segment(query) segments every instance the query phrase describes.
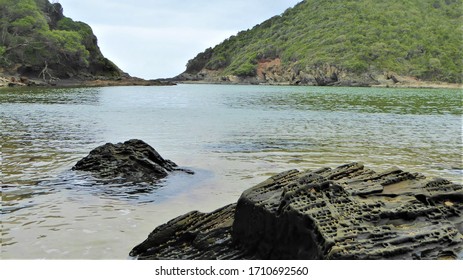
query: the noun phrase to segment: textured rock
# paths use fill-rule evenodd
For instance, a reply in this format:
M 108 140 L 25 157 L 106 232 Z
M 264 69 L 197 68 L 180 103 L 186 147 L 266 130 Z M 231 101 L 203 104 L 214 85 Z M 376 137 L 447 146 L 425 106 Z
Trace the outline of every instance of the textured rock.
M 134 249 L 130 254 L 144 258 L 185 258 L 189 259 L 204 258 L 220 259 L 237 258 L 276 259 L 463 259 L 463 186 L 443 179 L 429 179 L 420 174 L 394 169 L 378 173 L 356 162 L 333 169 L 329 168 L 302 172 L 292 170 L 279 174 L 244 192 L 236 205 L 231 205 L 210 214 L 190 213 L 157 228 L 148 239 Z M 235 208 L 233 219 L 230 213 Z
M 234 247 L 232 241 L 231 232 L 236 203 L 217 210 L 211 213 L 206 214 L 195 211 L 188 213 L 160 226 L 153 231 L 144 242 L 132 249 L 130 255 L 139 259 L 240 259 L 244 258 L 244 251 Z
M 276 176 L 244 193 L 238 203 L 233 230 L 234 240 L 261 258 L 334 259 L 387 259 L 391 258 L 418 259 L 456 258 L 462 249 L 462 221 L 463 195 L 462 186 L 442 179 L 429 180 L 419 174 L 414 174 L 395 169 L 380 174 L 367 169 L 360 164 L 350 164 L 334 169 L 323 169 L 311 172 L 290 171 Z
M 169 160 L 163 159 L 151 146 L 140 140 L 133 139 L 122 143 L 114 144 L 110 143 L 100 146 L 91 151 L 88 156 L 78 161 L 72 169 L 92 172 L 95 176 L 100 178 L 119 179 L 136 182 L 149 182 L 156 181 L 165 177 L 172 171 L 184 171 L 189 173 L 193 173 L 187 170 L 178 168 L 176 164 Z

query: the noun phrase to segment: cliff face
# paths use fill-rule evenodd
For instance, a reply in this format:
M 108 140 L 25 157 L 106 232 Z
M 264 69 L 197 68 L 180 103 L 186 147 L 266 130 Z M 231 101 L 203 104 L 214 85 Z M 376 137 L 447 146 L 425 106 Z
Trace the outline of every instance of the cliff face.
M 63 15 L 63 7 L 58 3 L 51 4 L 48 0 L 0 0 L 0 74 L 12 76 L 21 76 L 34 79 L 38 78 L 49 82 L 60 79 L 116 79 L 129 76 L 123 73 L 116 65 L 102 55 L 97 43 L 97 39 L 90 26 L 84 23 L 75 21 Z
M 396 84 L 402 82 L 418 80 L 436 82 L 462 83 L 462 60 L 463 52 L 461 48 L 463 31 L 455 26 L 459 26 L 462 15 L 462 0 L 422 0 L 402 1 L 394 0 L 385 2 L 369 0 L 325 1 L 305 0 L 282 14 L 227 39 L 222 43 L 199 54 L 188 62 L 186 71 L 175 78 L 176 80 L 233 83 L 301 84 L 316 85 L 365 85 Z

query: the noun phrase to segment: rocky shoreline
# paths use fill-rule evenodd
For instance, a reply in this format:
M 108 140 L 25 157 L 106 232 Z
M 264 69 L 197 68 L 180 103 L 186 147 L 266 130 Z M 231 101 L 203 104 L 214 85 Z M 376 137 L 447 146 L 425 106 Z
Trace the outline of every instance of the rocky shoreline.
M 22 76 L 0 76 L 0 88 L 5 87 L 80 87 L 95 87 L 118 86 L 166 86 L 177 85 L 174 82 L 165 80 L 147 80 L 130 76 L 126 77 L 116 78 L 97 77 L 86 79 L 57 79 L 50 81 L 46 81 L 39 79 L 30 78 Z
M 303 70 L 283 64 L 280 58 L 273 59 L 262 59 L 257 63 L 254 75 L 238 76 L 224 73 L 223 69 L 212 70 L 205 67 L 201 69 L 188 69 L 184 72 L 169 80 L 179 83 L 201 83 L 224 84 L 238 84 L 271 85 L 331 86 L 350 87 L 381 87 L 404 88 L 446 88 L 463 89 L 463 84 L 421 80 L 415 77 L 399 75 L 390 71 L 383 72 L 379 71 L 372 71 L 360 74 L 343 69 L 334 65 L 326 64 L 317 67 L 307 68 Z
M 427 89 L 459 89 L 463 90 L 463 84 L 448 83 L 442 82 L 415 81 L 413 82 L 406 82 L 394 84 L 386 83 L 382 84 L 370 85 L 329 85 L 335 87 L 360 87 L 383 88 L 394 88 Z M 228 85 L 251 85 L 274 86 L 318 86 L 316 85 L 292 84 L 288 82 L 276 83 L 269 83 L 265 82 L 263 83 L 251 80 L 247 80 L 236 82 L 228 82 L 213 80 L 202 81 L 198 80 L 181 80 L 171 79 L 171 81 L 176 84 L 205 84 Z
M 332 169 L 328 168 L 310 171 L 291 170 L 274 176 L 262 183 L 245 191 L 237 203 L 225 206 L 211 213 L 190 212 L 154 229 L 145 241 L 133 248 L 129 255 L 138 259 L 317 259 L 325 260 L 336 259 L 463 259 L 463 186 L 443 179 L 429 179 L 420 174 L 394 169 L 379 173 L 369 169 L 358 163 L 352 163 Z
M 236 85 L 267 85 L 290 86 L 321 86 L 314 83 L 295 83 L 288 81 L 271 81 L 267 80 L 263 81 L 255 78 L 245 78 L 233 76 L 227 78 L 211 76 L 195 76 L 182 74 L 176 77 L 168 79 L 157 79 L 147 80 L 130 76 L 126 77 L 116 78 L 97 77 L 86 79 L 58 79 L 51 81 L 45 81 L 41 79 L 37 79 L 19 76 L 0 76 L 0 88 L 5 87 L 95 87 L 120 86 L 170 86 L 180 84 L 213 84 Z M 348 81 L 341 83 L 326 84 L 323 86 L 371 87 L 382 88 L 424 88 L 447 89 L 463 89 L 463 84 L 459 84 L 440 82 L 421 81 L 411 77 L 401 77 L 396 83 L 391 80 L 385 79 L 377 83 L 371 83 L 355 81 Z
M 360 76 L 342 72 L 335 74 L 329 72 L 316 74 L 298 73 L 293 73 L 289 71 L 282 73 L 271 70 L 268 73 L 262 70 L 263 74 L 251 77 L 241 77 L 232 75 L 222 76 L 220 72 L 204 69 L 197 73 L 189 73 L 185 72 L 169 80 L 176 83 L 195 84 L 220 84 L 243 85 L 265 85 L 296 86 L 322 86 L 355 87 L 399 88 L 431 88 L 454 89 L 463 89 L 463 84 L 434 81 L 426 81 L 420 80 L 414 77 L 396 75 L 388 73 L 372 74 Z
M 129 255 L 140 260 L 199 259 L 301 259 L 324 260 L 355 259 L 463 259 L 463 186 L 441 178 L 427 178 L 422 174 L 409 172 L 394 168 L 380 172 L 369 169 L 360 163 L 350 163 L 334 168 L 327 167 L 315 170 L 289 170 L 273 176 L 261 183 L 244 191 L 236 203 L 226 205 L 210 213 L 189 212 L 157 227 L 148 235 L 147 239 L 132 249 Z M 109 182 L 113 180 L 136 183 L 145 182 L 152 186 L 173 172 L 195 173 L 189 170 L 180 168 L 174 163 L 161 157 L 154 148 L 141 140 L 133 139 L 122 143 L 101 145 L 93 150 L 71 169 L 77 172 L 89 172 L 95 177 Z

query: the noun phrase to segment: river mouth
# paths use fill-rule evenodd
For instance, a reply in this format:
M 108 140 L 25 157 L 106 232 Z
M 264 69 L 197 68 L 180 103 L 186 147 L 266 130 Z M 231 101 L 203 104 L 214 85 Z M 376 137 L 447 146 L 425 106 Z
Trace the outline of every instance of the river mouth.
M 54 89 L 0 89 L 2 150 L 2 259 L 126 259 L 131 248 L 143 240 L 158 225 L 191 210 L 210 211 L 237 200 L 243 191 L 277 173 L 290 169 L 313 169 L 327 166 L 334 167 L 349 162 L 360 161 L 370 168 L 380 171 L 395 166 L 411 172 L 420 172 L 431 177 L 443 177 L 456 182 L 462 182 L 461 134 L 462 92 L 458 90 L 390 89 L 199 85 L 181 85 L 174 87 L 133 87 Z M 153 147 L 165 158 L 194 171 L 194 175 L 175 173 L 155 185 L 125 183 L 113 185 L 99 181 L 85 173 L 70 171 L 72 166 L 94 148 L 107 142 L 122 142 L 134 138 L 142 139 Z

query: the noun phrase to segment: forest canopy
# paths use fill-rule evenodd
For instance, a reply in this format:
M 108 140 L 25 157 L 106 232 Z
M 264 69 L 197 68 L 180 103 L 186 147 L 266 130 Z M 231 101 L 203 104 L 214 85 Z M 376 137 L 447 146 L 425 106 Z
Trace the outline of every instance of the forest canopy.
M 89 26 L 81 22 L 76 22 L 63 15 L 63 9 L 60 3 L 51 3 L 47 0 L 0 0 L 0 67 L 9 71 L 31 76 L 40 76 L 45 79 L 49 79 L 53 77 L 64 78 L 85 74 L 92 75 L 105 75 L 116 76 L 120 75 L 120 70 L 110 61 L 103 57 L 97 45 L 97 40 Z

